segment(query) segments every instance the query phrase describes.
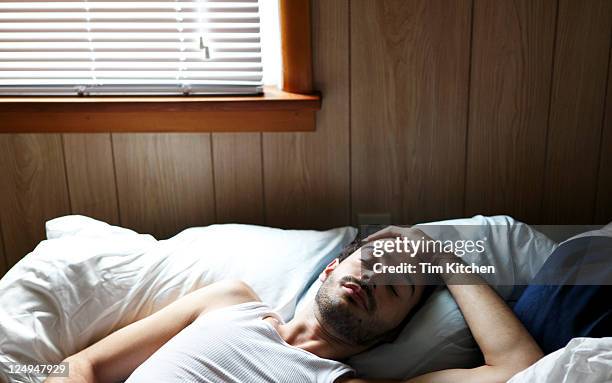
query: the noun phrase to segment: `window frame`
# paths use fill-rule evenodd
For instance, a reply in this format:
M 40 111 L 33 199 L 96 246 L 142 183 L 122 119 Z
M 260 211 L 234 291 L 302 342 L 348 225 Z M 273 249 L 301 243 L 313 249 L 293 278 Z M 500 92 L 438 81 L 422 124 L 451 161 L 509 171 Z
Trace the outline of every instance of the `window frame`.
M 0 133 L 79 133 L 126 132 L 263 132 L 286 131 L 315 131 L 315 112 L 321 108 L 321 94 L 312 90 L 311 0 L 279 0 L 283 84 L 281 89 L 266 86 L 262 95 L 250 96 L 49 96 L 0 96 Z

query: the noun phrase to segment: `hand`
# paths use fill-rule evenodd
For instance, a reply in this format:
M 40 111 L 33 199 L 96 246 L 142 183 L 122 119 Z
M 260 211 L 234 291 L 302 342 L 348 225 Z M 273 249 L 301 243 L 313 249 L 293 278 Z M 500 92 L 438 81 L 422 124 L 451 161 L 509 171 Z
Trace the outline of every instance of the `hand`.
M 369 242 L 371 241 L 383 239 L 403 237 L 411 239 L 420 239 L 424 238 L 425 240 L 432 239 L 419 229 L 411 227 L 405 227 L 395 226 L 391 225 L 375 233 L 370 235 L 363 240 Z
M 414 227 L 389 226 L 365 238 L 364 241 L 369 242 L 383 240 L 389 240 L 398 238 L 405 239 L 414 244 L 412 247 L 420 245 L 416 242 L 421 242 L 419 249 L 410 256 L 409 263 L 420 263 L 418 262 L 430 263 L 437 266 L 443 266 L 447 263 L 457 263 L 463 261 L 453 253 L 445 252 L 440 250 L 440 246 L 426 246 L 423 244 L 434 240 L 421 230 Z M 438 274 L 430 273 L 426 275 L 420 275 L 418 281 L 424 284 L 444 284 L 449 282 L 449 276 L 442 273 Z M 405 257 L 400 257 L 399 260 L 406 260 Z
M 365 238 L 364 242 L 382 241 L 395 239 L 397 242 L 400 238 L 402 244 L 407 243 L 410 250 L 408 254 L 411 262 L 424 261 L 431 261 L 432 256 L 438 256 L 426 250 L 425 246 L 418 247 L 429 241 L 433 241 L 434 240 L 421 230 L 414 227 L 389 226 Z
M 381 284 L 405 284 L 407 278 L 410 284 L 424 285 L 441 284 L 435 274 L 428 274 L 421 271 L 421 264 L 432 263 L 429 252 L 425 250 L 425 244 L 433 239 L 419 229 L 408 227 L 390 226 L 371 235 L 363 240 L 371 246 L 365 246 L 361 249 L 368 249 L 375 257 L 378 250 L 378 258 L 373 258 L 367 253 L 362 253 L 362 260 L 374 264 L 374 260 L 386 267 L 400 267 L 406 271 L 398 273 L 392 271 L 380 273 L 371 272 L 371 280 Z

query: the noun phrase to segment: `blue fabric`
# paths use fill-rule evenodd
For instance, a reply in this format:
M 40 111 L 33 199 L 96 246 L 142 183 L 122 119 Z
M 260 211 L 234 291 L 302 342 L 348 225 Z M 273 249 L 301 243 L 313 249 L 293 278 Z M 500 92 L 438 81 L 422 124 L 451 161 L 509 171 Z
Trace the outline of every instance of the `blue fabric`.
M 612 237 L 583 237 L 568 242 L 557 248 L 545 263 L 534 279 L 525 290 L 513 308 L 515 313 L 547 355 L 563 347 L 574 337 L 599 337 L 612 336 L 612 287 L 609 283 L 612 279 Z

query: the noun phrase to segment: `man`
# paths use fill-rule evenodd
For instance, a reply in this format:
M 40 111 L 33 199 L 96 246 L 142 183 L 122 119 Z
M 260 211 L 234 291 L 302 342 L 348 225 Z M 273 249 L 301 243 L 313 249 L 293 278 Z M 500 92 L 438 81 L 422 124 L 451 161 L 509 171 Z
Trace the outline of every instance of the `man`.
M 339 361 L 365 350 L 388 338 L 418 303 L 424 290 L 422 285 L 378 285 L 363 280 L 360 252 L 356 251 L 342 261 L 334 260 L 321 274 L 323 283 L 314 301 L 286 324 L 265 305 L 248 286 L 240 282 L 223 282 L 214 284 L 187 295 L 154 314 L 119 330 L 84 350 L 66 359 L 70 364 L 70 377 L 48 382 L 115 382 L 129 377 L 128 382 L 229 382 L 322 382 L 355 383 L 383 382 L 352 377 L 350 368 Z M 447 285 L 457 302 L 484 356 L 485 365 L 472 369 L 456 369 L 434 372 L 407 381 L 411 383 L 430 382 L 504 382 L 542 357 L 541 350 L 511 311 L 487 284 Z M 402 236 L 415 239 L 424 238 L 424 233 L 415 229 L 390 227 L 366 239 L 371 241 Z M 439 257 L 439 263 L 457 261 L 446 257 Z M 452 276 L 440 275 L 445 281 Z

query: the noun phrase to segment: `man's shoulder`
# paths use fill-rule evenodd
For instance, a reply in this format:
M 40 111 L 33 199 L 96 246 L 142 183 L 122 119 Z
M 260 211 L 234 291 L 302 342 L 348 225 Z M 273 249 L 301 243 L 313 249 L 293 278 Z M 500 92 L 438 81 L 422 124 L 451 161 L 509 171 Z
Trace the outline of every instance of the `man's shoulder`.
M 199 314 L 221 308 L 248 302 L 260 302 L 261 300 L 255 292 L 246 282 L 239 280 L 224 280 L 212 284 L 203 289 L 207 292 L 201 297 L 207 301 L 203 302 L 205 309 Z
M 241 280 L 237 280 L 231 279 L 218 282 L 219 288 L 223 290 L 224 294 L 228 300 L 234 302 L 234 304 L 252 301 L 261 301 L 261 300 L 254 290 L 245 282 Z

